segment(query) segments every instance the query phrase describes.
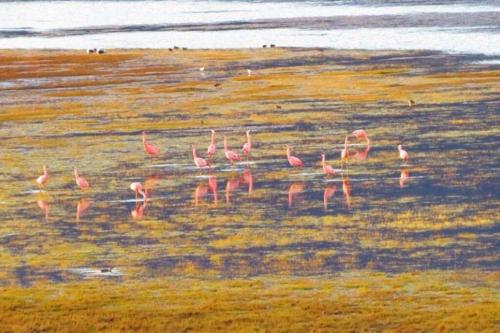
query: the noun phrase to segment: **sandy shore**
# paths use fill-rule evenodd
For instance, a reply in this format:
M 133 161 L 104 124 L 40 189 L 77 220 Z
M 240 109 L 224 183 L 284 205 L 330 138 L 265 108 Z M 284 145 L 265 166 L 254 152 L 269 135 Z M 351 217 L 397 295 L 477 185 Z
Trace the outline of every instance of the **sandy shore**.
M 352 211 L 340 216 L 290 216 L 282 223 L 294 229 L 298 221 L 312 227 L 289 234 L 270 228 L 275 218 L 252 208 L 226 219 L 223 214 L 209 222 L 204 214 L 152 203 L 143 222 L 130 221 L 119 207 L 102 205 L 110 193 L 122 191 L 123 184 L 117 184 L 114 171 L 126 165 L 122 177 L 142 168 L 143 158 L 129 152 L 142 152 L 138 136 L 146 128 L 160 148 L 168 147 L 165 159 L 181 164 L 189 162 L 189 145 L 212 128 L 232 134 L 253 127 L 260 159 L 282 159 L 284 142 L 294 142 L 309 164 L 317 163 L 317 148 L 340 142 L 348 130 L 368 127 L 378 150 L 369 161 L 379 169 L 390 169 L 396 141 L 413 142 L 412 154 L 422 162 L 411 170 L 422 175 L 443 171 L 434 178 L 443 182 L 441 194 L 463 185 L 472 189 L 495 176 L 494 158 L 485 155 L 499 131 L 494 128 L 494 104 L 499 95 L 499 66 L 474 63 L 475 57 L 422 51 L 406 52 L 380 52 L 269 48 L 250 50 L 109 50 L 104 56 L 74 51 L 0 50 L 0 84 L 2 152 L 2 181 L 9 190 L 0 192 L 6 221 L 0 229 L 4 236 L 0 245 L 0 332 L 185 331 L 277 332 L 386 331 L 397 332 L 462 331 L 499 331 L 499 276 L 490 246 L 492 238 L 474 236 L 475 227 L 493 231 L 498 220 L 497 198 L 490 195 L 480 202 L 434 203 L 421 196 L 403 199 L 416 203 L 412 209 L 388 213 L 383 210 L 355 211 L 364 204 L 363 197 L 355 192 Z M 19 194 L 32 186 L 33 176 L 48 157 L 55 174 L 52 193 L 42 199 L 59 207 L 43 220 L 37 207 L 26 212 L 21 207 L 36 207 L 36 199 Z M 73 192 L 70 166 L 76 162 L 93 182 L 94 216 L 85 223 L 74 223 L 74 203 L 81 199 Z M 118 279 L 65 277 L 71 267 L 106 263 L 108 252 L 126 274 Z M 297 244 L 335 244 L 296 262 Z M 157 256 L 189 254 L 173 267 L 151 269 Z M 468 160 L 484 167 L 480 173 L 471 173 L 457 180 L 453 176 Z M 361 253 L 337 254 L 333 245 L 353 241 Z M 287 176 L 288 170 L 270 170 L 260 176 L 260 181 Z M 217 240 L 200 237 L 208 223 L 216 224 Z M 160 254 L 144 253 L 142 243 L 161 244 Z M 325 266 L 336 255 L 338 272 L 324 272 Z M 453 269 L 446 266 L 448 257 L 460 252 L 464 259 L 455 259 Z M 114 238 L 108 239 L 109 230 L 95 232 L 111 220 Z M 250 199 L 265 201 L 265 189 L 257 190 Z M 171 192 L 178 179 L 171 177 L 162 185 Z M 231 268 L 223 261 L 235 252 L 239 255 Z M 228 225 L 251 225 L 236 233 Z M 429 158 L 429 152 L 441 151 L 441 159 Z M 272 250 L 277 243 L 286 250 L 275 255 Z M 416 101 L 415 107 L 408 109 L 408 98 Z M 431 253 L 444 254 L 433 262 Z M 383 259 L 402 253 L 395 261 Z M 367 262 L 365 252 L 375 253 Z M 378 201 L 396 201 L 389 196 Z M 211 262 L 210 270 L 202 265 Z

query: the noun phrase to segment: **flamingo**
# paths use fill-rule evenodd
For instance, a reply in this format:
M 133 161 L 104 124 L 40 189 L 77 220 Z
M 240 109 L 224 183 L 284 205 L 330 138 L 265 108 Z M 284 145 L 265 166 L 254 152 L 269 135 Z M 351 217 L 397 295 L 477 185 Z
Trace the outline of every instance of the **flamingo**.
M 327 209 L 329 200 L 335 193 L 337 189 L 335 185 L 333 184 L 331 184 L 324 189 L 323 199 L 323 203 L 324 209 Z
M 408 107 L 411 108 L 415 105 L 415 101 L 413 99 L 409 99 L 408 102 Z
M 347 162 L 349 158 L 348 143 L 348 138 L 346 135 L 344 144 L 344 148 L 341 152 L 341 168 L 343 168 L 344 161 L 345 162 Z
M 325 159 L 325 154 L 321 154 L 322 162 L 323 173 L 328 176 L 332 176 L 336 174 L 336 172 L 331 166 L 326 164 Z
M 250 134 L 250 130 L 247 130 L 246 133 L 247 141 L 243 146 L 242 150 L 245 155 L 250 155 L 250 154 L 252 147 L 251 139 Z
M 213 155 L 214 155 L 216 151 L 215 140 L 215 131 L 213 130 L 211 130 L 211 140 L 207 150 L 207 154 L 209 158 L 210 159 L 211 159 Z
M 371 148 L 370 145 L 367 145 L 364 150 L 360 151 L 357 151 L 352 157 L 352 158 L 357 160 L 362 161 L 366 160 L 368 156 L 368 154 Z
M 287 145 L 286 144 L 286 149 L 287 157 L 289 164 L 293 167 L 301 167 L 304 165 L 302 161 L 297 157 L 291 155 L 290 151 L 290 147 Z
M 363 139 L 365 140 L 367 145 L 370 145 L 370 141 L 368 137 L 367 133 L 364 129 L 360 129 L 352 132 L 350 136 L 352 136 L 359 140 Z
M 75 166 L 74 171 L 75 181 L 77 185 L 81 190 L 85 190 L 89 188 L 90 188 L 90 186 L 87 180 L 84 178 L 80 176 L 79 176 L 77 168 Z
M 39 187 L 43 187 L 46 182 L 47 182 L 48 178 L 48 174 L 46 166 L 44 164 L 43 169 L 43 174 L 36 179 L 36 182 Z
M 136 199 L 138 198 L 138 194 L 141 194 L 143 197 L 144 202 L 147 198 L 142 185 L 140 182 L 134 182 L 130 184 L 129 188 L 133 191 L 135 192 Z
M 204 159 L 200 157 L 197 157 L 196 149 L 194 145 L 192 145 L 192 151 L 193 159 L 195 164 L 199 169 L 203 169 L 208 167 L 209 166 L 208 162 Z
M 405 162 L 407 162 L 409 159 L 408 151 L 404 150 L 402 145 L 398 145 L 399 157 Z
M 151 156 L 158 155 L 160 152 L 160 150 L 156 147 L 148 143 L 147 142 L 146 136 L 146 132 L 142 132 L 142 138 L 144 150 L 147 154 Z
M 226 157 L 232 165 L 235 161 L 237 161 L 241 160 L 241 157 L 236 153 L 232 151 L 227 148 L 227 139 L 225 135 L 224 138 L 224 152 Z
M 253 73 L 253 71 L 249 69 L 247 69 L 247 76 L 251 76 Z

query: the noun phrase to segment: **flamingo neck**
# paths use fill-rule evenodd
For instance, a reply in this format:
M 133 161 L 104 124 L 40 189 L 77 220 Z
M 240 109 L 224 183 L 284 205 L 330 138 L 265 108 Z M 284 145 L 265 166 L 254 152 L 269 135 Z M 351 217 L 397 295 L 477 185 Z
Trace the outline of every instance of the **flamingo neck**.
M 322 166 L 325 167 L 325 157 L 323 154 L 322 159 Z
M 251 137 L 249 132 L 247 132 L 247 142 L 250 147 L 251 147 Z
M 224 138 L 224 151 L 227 151 L 228 150 L 227 145 L 227 140 L 228 139 Z
M 79 177 L 78 171 L 75 167 L 74 173 L 75 179 L 78 179 Z
M 192 152 L 193 158 L 197 159 L 195 158 L 197 158 L 197 155 L 195 147 L 192 147 Z
M 213 145 L 215 142 L 215 132 L 212 132 L 211 137 L 211 144 Z
M 44 177 L 45 176 L 49 175 L 48 174 L 47 169 L 44 165 L 43 170 Z
M 287 156 L 289 159 L 290 155 L 290 149 L 288 146 L 286 149 Z

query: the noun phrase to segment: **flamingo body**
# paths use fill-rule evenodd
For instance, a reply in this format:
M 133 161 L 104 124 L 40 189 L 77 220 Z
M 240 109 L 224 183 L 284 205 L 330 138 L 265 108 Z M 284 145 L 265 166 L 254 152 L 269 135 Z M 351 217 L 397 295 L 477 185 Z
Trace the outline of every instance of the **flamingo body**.
M 227 139 L 224 135 L 224 150 L 225 156 L 229 161 L 232 165 L 235 161 L 237 161 L 241 160 L 241 158 L 238 154 L 227 148 Z
M 76 167 L 74 170 L 75 181 L 77 185 L 81 190 L 85 190 L 89 188 L 90 188 L 89 182 L 83 177 L 81 177 L 78 173 L 78 171 Z
M 400 159 L 401 159 L 405 162 L 407 162 L 409 158 L 409 155 L 407 151 L 402 148 L 402 145 L 398 145 L 399 155 Z
M 287 144 L 286 147 L 287 153 L 287 157 L 289 164 L 293 167 L 303 167 L 304 164 L 303 163 L 299 158 L 291 155 L 290 150 L 290 148 Z
M 46 166 L 43 166 L 43 174 L 36 179 L 36 183 L 37 183 L 39 187 L 43 187 L 46 182 L 47 182 L 48 178 L 48 174 Z
M 160 152 L 160 150 L 156 147 L 148 143 L 146 137 L 146 133 L 144 132 L 143 131 L 142 136 L 144 150 L 147 154 L 151 156 L 158 155 Z
M 323 173 L 326 175 L 330 175 L 332 176 L 336 174 L 336 172 L 333 168 L 333 167 L 327 164 L 326 165 L 325 159 L 325 155 L 323 154 L 321 154 L 322 159 L 322 163 Z
M 197 167 L 201 169 L 202 168 L 206 168 L 209 166 L 207 161 L 206 160 L 202 158 L 197 156 L 196 149 L 194 145 L 192 145 L 192 153 L 194 162 Z

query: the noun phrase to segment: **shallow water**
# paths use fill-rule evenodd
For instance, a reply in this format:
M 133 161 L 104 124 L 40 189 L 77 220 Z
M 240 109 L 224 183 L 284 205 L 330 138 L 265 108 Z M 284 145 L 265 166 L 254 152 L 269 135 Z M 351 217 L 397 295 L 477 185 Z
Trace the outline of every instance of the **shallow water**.
M 55 283 L 91 278 L 202 277 L 243 277 L 273 274 L 285 276 L 324 275 L 361 268 L 385 272 L 408 272 L 432 269 L 499 269 L 498 250 L 499 159 L 498 102 L 485 87 L 481 98 L 451 102 L 421 102 L 413 109 L 395 102 L 347 103 L 291 94 L 283 100 L 249 100 L 242 107 L 263 114 L 274 114 L 267 104 L 281 103 L 285 119 L 300 115 L 300 121 L 283 124 L 251 120 L 239 112 L 241 105 L 236 102 L 203 109 L 177 126 L 170 122 L 192 111 L 174 104 L 198 97 L 190 91 L 156 95 L 151 92 L 112 94 L 119 104 L 108 104 L 107 96 L 48 97 L 59 89 L 50 87 L 62 78 L 48 76 L 28 94 L 8 88 L 0 92 L 0 97 L 6 105 L 21 105 L 20 113 L 31 109 L 32 99 L 45 102 L 37 106 L 55 108 L 25 119 L 6 119 L 0 130 L 2 164 L 0 174 L 2 184 L 0 230 L 0 284 L 31 285 L 42 279 Z M 245 59 L 207 68 L 207 76 L 227 77 L 222 86 L 231 91 L 233 83 L 241 87 L 268 85 L 262 77 L 232 77 L 231 70 L 247 64 Z M 244 128 L 253 130 L 253 156 L 230 167 L 222 152 L 222 135 L 228 136 L 230 149 L 239 150 L 245 141 Z M 191 143 L 203 157 L 212 127 L 217 133 L 217 152 L 211 171 L 197 171 L 191 159 Z M 344 135 L 356 128 L 366 128 L 372 141 L 369 151 L 363 142 L 351 142 L 351 162 L 341 169 L 339 159 Z M 422 54 L 392 54 L 422 73 L 435 71 L 432 61 L 419 64 Z M 194 65 L 182 65 L 173 75 L 178 83 L 206 80 L 193 71 Z M 307 66 L 312 58 L 294 50 L 294 64 L 313 76 L 327 69 Z M 151 158 L 143 153 L 140 132 L 148 129 L 148 140 L 160 148 L 162 156 Z M 71 167 L 76 166 L 93 187 L 88 193 L 75 189 Z M 301 170 L 288 167 L 284 144 L 289 144 L 306 165 Z M 323 67 L 333 62 L 359 71 L 358 60 L 326 54 Z M 143 182 L 150 198 L 146 203 L 136 199 L 128 184 L 137 181 Z M 266 58 L 254 62 L 273 76 L 287 70 Z M 329 178 L 322 176 L 319 159 L 322 152 L 339 174 Z M 34 182 L 44 164 L 48 164 L 50 179 L 43 191 L 38 190 Z M 438 59 L 444 56 L 446 66 L 465 71 L 469 65 L 460 58 L 433 54 Z M 144 66 L 153 59 L 147 57 L 120 64 L 112 74 L 118 76 L 130 66 Z M 138 76 L 127 88 L 150 87 L 161 79 Z M 377 67 L 387 63 L 384 55 L 361 56 L 363 63 Z M 409 163 L 400 163 L 396 146 L 401 142 L 411 155 Z M 205 101 L 220 94 L 228 100 L 232 93 L 203 91 Z M 40 117 L 62 109 L 61 114 L 47 122 Z M 110 84 L 104 91 L 124 89 L 119 82 Z M 213 121 L 212 117 L 227 117 L 226 110 L 232 112 L 226 121 Z M 65 84 L 78 81 L 72 76 L 64 78 Z
M 473 2 L 467 1 L 451 4 L 434 1 L 409 1 L 376 2 L 352 1 L 347 2 L 331 1 L 261 1 L 257 2 L 245 1 L 2 1 L 0 13 L 0 48 L 56 48 L 81 49 L 97 47 L 112 48 L 167 48 L 176 45 L 192 48 L 252 48 L 271 43 L 289 47 L 327 47 L 343 49 L 418 49 L 441 50 L 450 52 L 500 55 L 499 27 L 500 11 L 498 1 Z

